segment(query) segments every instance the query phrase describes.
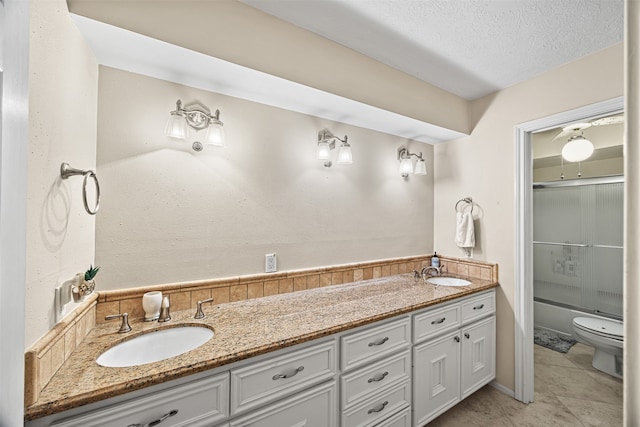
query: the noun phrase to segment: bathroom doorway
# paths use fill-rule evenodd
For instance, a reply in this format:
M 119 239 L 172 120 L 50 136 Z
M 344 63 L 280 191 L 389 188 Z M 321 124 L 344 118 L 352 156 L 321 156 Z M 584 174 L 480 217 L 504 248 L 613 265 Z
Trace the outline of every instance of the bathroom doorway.
M 515 387 L 514 394 L 517 399 L 525 403 L 533 402 L 534 394 L 534 352 L 533 335 L 534 329 L 533 246 L 533 154 L 532 143 L 534 134 L 568 126 L 573 123 L 584 122 L 607 116 L 622 113 L 624 105 L 623 97 L 617 98 L 525 123 L 516 126 L 516 168 L 515 172 L 516 188 L 516 282 L 514 295 L 515 327 Z

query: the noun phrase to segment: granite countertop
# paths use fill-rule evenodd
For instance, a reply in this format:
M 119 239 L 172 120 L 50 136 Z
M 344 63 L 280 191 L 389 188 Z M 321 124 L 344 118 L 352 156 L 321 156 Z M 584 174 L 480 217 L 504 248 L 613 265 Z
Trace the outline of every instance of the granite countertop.
M 496 282 L 472 279 L 472 284 L 464 287 L 438 287 L 413 278 L 412 273 L 393 276 L 212 306 L 203 305 L 207 317 L 200 320 L 193 319 L 194 310 L 171 312 L 172 320 L 167 323 L 131 321 L 132 333 L 118 334 L 119 321 L 96 325 L 42 391 L 37 402 L 25 409 L 25 421 L 52 414 L 213 368 L 395 316 L 467 295 L 496 287 Z M 145 332 L 190 324 L 206 325 L 214 329 L 215 336 L 199 348 L 166 360 L 134 367 L 116 368 L 102 367 L 94 361 L 107 348 Z

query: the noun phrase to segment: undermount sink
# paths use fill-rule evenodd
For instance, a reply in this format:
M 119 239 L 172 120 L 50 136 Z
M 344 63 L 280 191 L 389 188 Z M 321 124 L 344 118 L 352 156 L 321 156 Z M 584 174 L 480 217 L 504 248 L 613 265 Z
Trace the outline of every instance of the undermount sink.
M 96 360 L 99 365 L 107 367 L 130 367 L 155 362 L 174 357 L 192 350 L 202 345 L 214 336 L 213 330 L 200 326 L 183 326 L 164 329 L 143 334 L 114 346 L 103 352 Z
M 472 283 L 468 280 L 451 277 L 432 277 L 425 280 L 429 283 L 440 286 L 466 286 Z

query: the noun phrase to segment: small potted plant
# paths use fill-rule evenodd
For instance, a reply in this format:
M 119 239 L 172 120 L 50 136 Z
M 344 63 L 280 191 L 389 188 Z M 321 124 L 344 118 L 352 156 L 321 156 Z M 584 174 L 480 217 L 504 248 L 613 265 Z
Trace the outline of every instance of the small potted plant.
M 80 273 L 76 275 L 76 280 L 74 285 L 72 288 L 72 293 L 74 302 L 80 302 L 84 300 L 85 296 L 90 295 L 94 291 L 95 287 L 95 283 L 94 279 L 98 272 L 100 268 L 99 266 L 94 267 L 91 264 L 90 267 L 83 275 Z

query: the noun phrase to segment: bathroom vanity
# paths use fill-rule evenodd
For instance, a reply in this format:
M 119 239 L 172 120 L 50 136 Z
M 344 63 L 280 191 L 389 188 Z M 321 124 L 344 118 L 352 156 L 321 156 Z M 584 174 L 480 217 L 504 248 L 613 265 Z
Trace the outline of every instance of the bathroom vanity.
M 495 378 L 495 282 L 476 280 L 464 287 L 437 287 L 405 274 L 354 283 L 209 307 L 208 316 L 201 321 L 215 329 L 214 337 L 198 349 L 164 361 L 134 367 L 106 368 L 94 363 L 98 354 L 123 339 L 115 324 L 98 325 L 45 388 L 39 401 L 26 409 L 27 427 L 53 426 L 62 427 L 94 425 L 107 426 L 191 426 L 228 427 L 251 426 L 337 426 L 422 426 Z M 191 310 L 172 314 L 174 325 L 195 324 Z M 159 326 L 132 321 L 134 334 Z

